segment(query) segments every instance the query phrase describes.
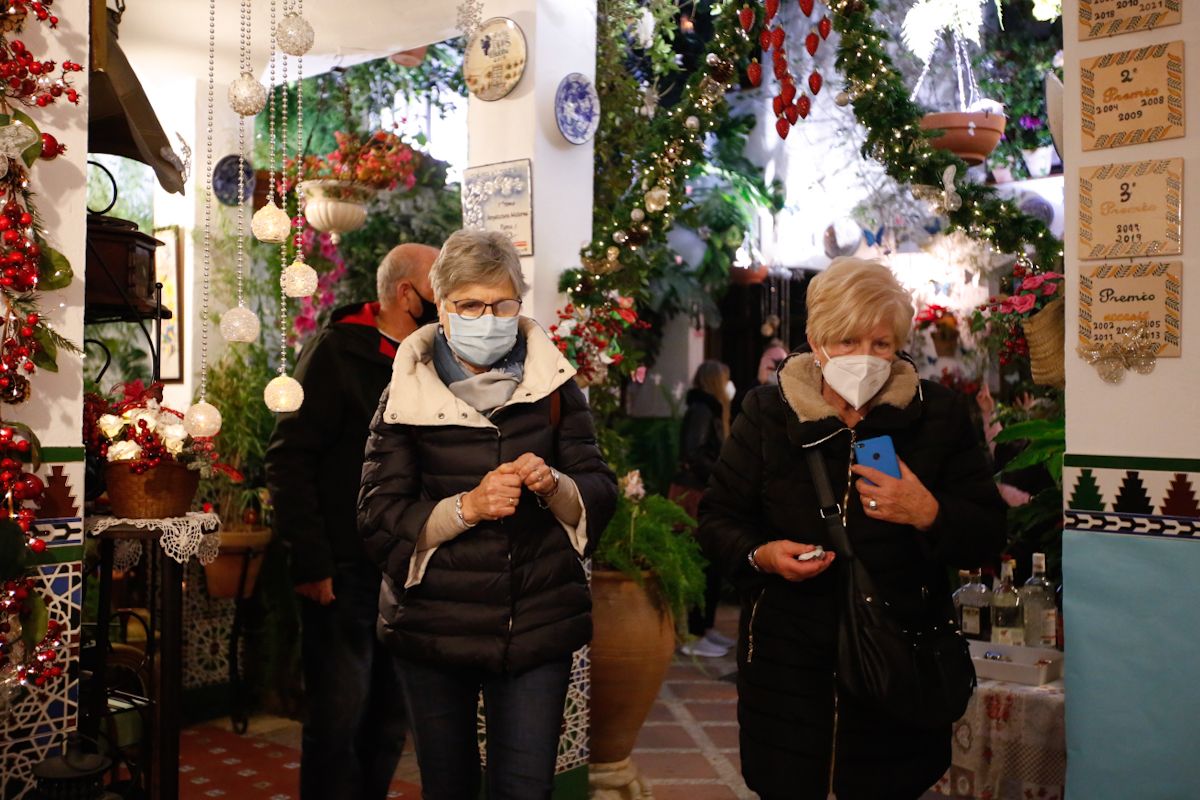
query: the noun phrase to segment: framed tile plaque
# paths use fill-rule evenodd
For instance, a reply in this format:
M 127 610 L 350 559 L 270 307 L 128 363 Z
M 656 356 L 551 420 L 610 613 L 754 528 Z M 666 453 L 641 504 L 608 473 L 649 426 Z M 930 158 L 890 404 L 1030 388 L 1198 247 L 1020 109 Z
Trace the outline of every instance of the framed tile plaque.
M 1081 169 L 1080 193 L 1079 258 L 1089 260 L 1149 256 L 1174 255 L 1182 252 L 1182 233 L 1181 220 L 1184 161 L 1181 157 L 1101 166 Z
M 1079 30 L 1081 39 L 1088 40 L 1179 24 L 1182 20 L 1182 0 L 1079 0 Z
M 1178 41 L 1113 53 L 1081 61 L 1082 142 L 1083 150 L 1090 151 L 1178 138 L 1185 135 L 1184 98 L 1184 42 Z
M 1137 323 L 1144 323 L 1146 334 L 1158 347 L 1157 357 L 1178 357 L 1181 353 L 1181 287 L 1182 261 L 1096 266 L 1080 275 L 1078 339 L 1080 346 L 1089 349 L 1116 342 L 1122 334 L 1131 331 Z

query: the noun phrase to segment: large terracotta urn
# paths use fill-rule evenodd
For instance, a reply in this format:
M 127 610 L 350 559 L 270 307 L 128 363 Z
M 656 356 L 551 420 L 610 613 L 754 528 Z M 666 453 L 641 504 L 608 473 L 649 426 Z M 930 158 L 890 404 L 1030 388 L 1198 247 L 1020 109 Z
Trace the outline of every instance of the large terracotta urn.
M 593 798 L 636 798 L 644 796 L 645 791 L 629 758 L 640 730 L 657 696 L 673 654 L 675 643 L 674 621 L 670 611 L 653 601 L 654 577 L 644 573 L 642 585 L 617 571 L 595 570 L 592 577 L 594 633 L 591 648 L 591 723 L 590 740 Z
M 949 150 L 961 158 L 970 166 L 981 164 L 995 149 L 1003 135 L 1007 119 L 1004 114 L 993 111 L 977 111 L 973 112 L 942 112 L 926 114 L 920 122 L 921 129 L 942 131 L 941 135 L 931 139 L 930 144 L 936 148 Z
M 267 527 L 249 527 L 251 528 L 222 529 L 218 556 L 214 561 L 204 566 L 207 590 L 210 597 L 229 599 L 238 598 L 239 583 L 241 587 L 241 599 L 249 598 L 253 593 L 267 547 L 272 535 L 271 529 Z

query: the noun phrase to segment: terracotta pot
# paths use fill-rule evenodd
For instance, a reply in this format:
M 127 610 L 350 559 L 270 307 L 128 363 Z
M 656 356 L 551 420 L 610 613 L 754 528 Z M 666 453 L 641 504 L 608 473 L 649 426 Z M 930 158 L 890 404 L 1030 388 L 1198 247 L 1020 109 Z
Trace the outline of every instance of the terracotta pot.
M 959 343 L 959 336 L 956 330 L 947 331 L 935 330 L 931 335 L 932 342 L 937 356 L 948 358 L 956 355 Z
M 304 199 L 304 215 L 309 225 L 319 231 L 331 233 L 336 237 L 359 228 L 365 223 L 367 216 L 366 205 L 374 194 L 372 189 L 361 185 L 339 180 L 322 179 L 302 181 L 298 187 Z
M 108 462 L 105 469 L 106 485 L 112 512 L 117 517 L 129 519 L 162 519 L 184 516 L 190 508 L 199 484 L 199 472 L 177 463 L 164 461 L 157 466 L 139 475 L 133 472 L 128 464 L 117 462 Z
M 941 130 L 943 134 L 930 140 L 932 147 L 949 150 L 972 166 L 982 163 L 998 144 L 1004 132 L 1006 117 L 1002 114 L 990 111 L 973 112 L 944 112 L 925 114 L 920 123 L 923 130 Z
M 732 267 L 729 272 L 731 282 L 737 285 L 750 285 L 762 283 L 769 276 L 769 267 L 764 264 L 760 264 L 755 266 L 747 268 Z
M 1065 311 L 1064 298 L 1058 297 L 1024 322 L 1022 326 L 1028 343 L 1031 368 L 1031 377 L 1036 384 L 1060 388 L 1065 387 Z
M 225 529 L 221 530 L 220 553 L 214 561 L 204 566 L 208 594 L 215 598 L 236 598 L 243 566 L 246 565 L 246 577 L 242 597 L 247 598 L 252 595 L 265 553 L 266 547 L 271 538 L 271 529 L 264 527 L 241 529 Z M 246 559 L 248 554 L 249 558 L 248 565 Z
M 644 586 L 616 571 L 595 570 L 592 577 L 594 635 L 591 646 L 591 762 L 596 763 L 621 762 L 629 757 L 638 734 L 657 696 L 673 654 L 675 643 L 674 623 L 670 611 L 655 604 L 649 592 L 653 590 L 654 578 L 646 573 Z
M 395 53 L 390 56 L 390 60 L 400 66 L 410 68 L 418 66 L 422 63 L 426 55 L 427 49 L 427 45 Z

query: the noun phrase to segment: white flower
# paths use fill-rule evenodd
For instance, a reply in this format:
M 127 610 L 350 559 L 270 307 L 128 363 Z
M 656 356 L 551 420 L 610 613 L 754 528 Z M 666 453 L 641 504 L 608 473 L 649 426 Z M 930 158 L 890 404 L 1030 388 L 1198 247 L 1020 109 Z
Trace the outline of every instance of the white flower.
M 662 375 L 658 373 L 653 373 L 650 375 L 650 379 L 654 385 L 659 386 L 662 382 Z
M 113 439 L 123 430 L 127 423 L 122 418 L 112 414 L 104 414 L 98 418 L 97 425 L 103 434 L 109 439 Z
M 1035 19 L 1045 22 L 1052 22 L 1062 15 L 1062 4 L 1061 0 L 1034 0 L 1032 14 Z
M 185 442 L 189 434 L 183 424 L 177 422 L 163 425 L 158 431 L 168 452 L 172 455 L 177 455 L 183 450 Z
M 639 470 L 633 470 L 623 476 L 620 481 L 622 490 L 625 498 L 633 502 L 638 502 L 645 498 L 646 491 Z
M 109 461 L 131 461 L 136 460 L 141 457 L 142 451 L 140 445 L 133 441 L 123 441 L 112 444 L 109 448 L 107 457 Z
M 643 50 L 648 48 L 653 44 L 656 25 L 654 17 L 652 13 L 649 9 L 643 8 L 639 17 L 634 23 L 634 28 L 633 35 L 639 46 Z
M 681 401 L 686 392 L 686 385 L 681 381 L 675 384 L 672 390 L 672 393 L 676 401 Z
M 148 430 L 152 432 L 156 429 L 159 419 L 157 411 L 146 408 L 136 408 L 127 411 L 121 416 L 136 428 L 139 422 L 145 421 Z

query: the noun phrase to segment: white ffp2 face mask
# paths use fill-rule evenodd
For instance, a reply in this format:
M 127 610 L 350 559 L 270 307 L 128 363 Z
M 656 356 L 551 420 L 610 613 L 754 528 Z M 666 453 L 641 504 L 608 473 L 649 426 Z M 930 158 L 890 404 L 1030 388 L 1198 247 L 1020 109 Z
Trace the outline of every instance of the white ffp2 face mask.
M 825 382 L 840 396 L 858 410 L 875 396 L 887 381 L 891 373 L 892 363 L 886 359 L 869 355 L 847 355 L 830 358 L 826 352 L 822 372 Z

